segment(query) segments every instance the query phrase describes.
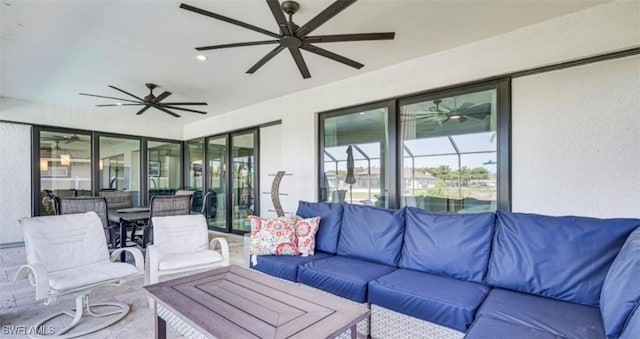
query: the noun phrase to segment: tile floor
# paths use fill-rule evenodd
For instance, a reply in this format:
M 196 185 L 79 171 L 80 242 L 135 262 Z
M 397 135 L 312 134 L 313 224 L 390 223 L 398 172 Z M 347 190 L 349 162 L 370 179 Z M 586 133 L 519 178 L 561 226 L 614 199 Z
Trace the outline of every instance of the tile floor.
M 0 249 L 0 338 L 24 338 L 31 325 L 37 321 L 57 312 L 73 308 L 75 303 L 73 294 L 61 297 L 49 306 L 35 300 L 35 289 L 29 284 L 27 280 L 13 281 L 15 274 L 21 265 L 26 263 L 25 247 Z M 130 311 L 124 319 L 106 329 L 87 335 L 86 338 L 154 338 L 154 317 L 153 310 L 149 308 L 145 293 L 142 289 L 143 277 L 141 276 L 127 282 L 121 286 L 110 286 L 99 288 L 93 291 L 90 296 L 92 303 L 113 300 L 131 305 Z M 229 243 L 231 264 L 245 266 L 245 260 L 243 253 L 243 237 L 239 235 L 225 234 L 219 233 L 214 236 L 224 236 Z M 167 338 L 183 338 L 178 332 L 168 326 L 167 331 Z M 162 277 L 162 282 L 173 277 Z

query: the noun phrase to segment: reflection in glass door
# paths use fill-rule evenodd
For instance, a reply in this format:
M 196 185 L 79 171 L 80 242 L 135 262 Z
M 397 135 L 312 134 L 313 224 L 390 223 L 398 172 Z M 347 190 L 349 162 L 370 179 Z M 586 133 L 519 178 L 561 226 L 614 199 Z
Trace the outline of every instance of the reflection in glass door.
M 83 134 L 48 131 L 41 131 L 39 145 L 40 155 L 39 164 L 40 186 L 39 207 L 40 215 L 54 215 L 54 208 L 50 197 L 54 195 L 58 197 L 81 196 L 91 196 L 91 136 Z
M 99 136 L 99 169 L 98 190 L 124 190 L 132 192 L 133 200 L 135 206 L 139 206 L 140 202 L 140 140 L 117 137 Z
M 173 195 L 181 186 L 181 171 L 182 167 L 181 142 L 159 141 L 147 141 L 148 175 L 148 193 L 149 201 L 153 195 Z
M 255 164 L 256 160 L 254 147 L 255 141 L 255 132 L 253 131 L 248 133 L 231 135 L 231 140 L 232 150 L 231 154 L 232 206 L 232 231 L 241 232 L 246 232 L 250 231 L 250 226 L 247 216 L 255 214 L 255 208 L 254 204 L 255 200 L 256 180 Z
M 186 172 L 185 189 L 194 191 L 191 208 L 192 212 L 196 212 L 198 213 L 202 210 L 203 200 L 203 185 L 204 187 L 203 178 L 203 154 L 204 142 L 203 138 L 198 140 L 186 142 L 186 153 L 187 165 Z
M 227 169 L 226 160 L 227 147 L 226 136 L 209 138 L 208 140 L 207 155 L 208 169 L 207 167 L 208 183 L 208 189 L 205 198 L 206 207 L 205 212 L 209 227 L 226 231 L 227 230 L 226 223 L 226 173 Z

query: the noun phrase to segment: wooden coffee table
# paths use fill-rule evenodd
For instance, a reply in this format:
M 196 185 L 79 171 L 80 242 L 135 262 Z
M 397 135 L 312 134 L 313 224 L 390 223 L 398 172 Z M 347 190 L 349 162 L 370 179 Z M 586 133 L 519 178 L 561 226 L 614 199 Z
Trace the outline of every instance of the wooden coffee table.
M 320 292 L 312 288 L 283 281 L 249 269 L 237 266 L 229 266 L 144 287 L 156 303 L 156 338 L 166 338 L 166 322 L 178 327 L 182 333 L 192 337 L 221 338 L 334 338 L 350 329 L 352 338 L 357 337 L 356 324 L 368 316 L 369 311 L 365 306 L 345 300 L 335 296 Z

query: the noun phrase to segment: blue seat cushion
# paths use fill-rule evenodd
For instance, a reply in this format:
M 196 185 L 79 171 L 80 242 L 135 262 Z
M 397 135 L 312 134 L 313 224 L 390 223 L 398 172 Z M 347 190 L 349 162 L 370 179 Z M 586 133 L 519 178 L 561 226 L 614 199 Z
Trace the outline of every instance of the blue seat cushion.
M 324 252 L 316 251 L 314 255 L 304 256 L 295 256 L 283 255 L 279 256 L 275 255 L 263 255 L 257 256 L 257 265 L 250 264 L 250 267 L 254 269 L 273 276 L 295 282 L 297 281 L 298 266 L 313 261 L 331 257 L 334 255 Z
M 561 339 L 560 337 L 545 331 L 527 326 L 522 324 L 510 322 L 482 315 L 475 320 L 469 330 L 465 335 L 464 339 L 510 339 L 514 338 L 523 339 Z
M 589 339 L 594 338 L 604 338 L 604 330 L 602 326 L 602 320 L 599 309 L 595 307 L 566 302 L 524 293 L 496 288 L 491 291 L 479 310 L 478 315 L 489 317 L 531 328 L 563 338 Z
M 564 217 L 496 211 L 497 221 L 491 256 L 486 281 L 491 285 L 586 305 L 599 306 L 600 294 L 605 277 L 610 266 L 629 234 L 640 225 L 640 219 L 601 219 L 571 216 Z
M 303 265 L 299 266 L 297 280 L 302 283 L 360 303 L 367 302 L 367 294 L 368 282 L 381 276 L 394 271 L 396 267 L 369 262 L 347 257 L 336 256 L 310 262 Z
M 636 307 L 634 311 L 630 316 L 624 329 L 619 339 L 635 339 L 640 338 L 640 307 Z
M 306 219 L 307 218 L 320 217 L 320 223 L 319 228 L 316 234 L 316 241 L 315 250 L 322 251 L 328 253 L 335 254 L 337 250 L 338 239 L 342 222 L 343 206 L 345 204 L 317 203 L 299 201 L 299 203 L 296 215 Z
M 342 226 L 338 243 L 337 254 L 382 264 L 396 266 L 399 260 L 402 247 L 405 222 L 404 217 L 405 209 L 395 210 L 368 206 L 345 204 L 342 220 Z
M 476 311 L 488 293 L 490 288 L 485 285 L 422 272 L 405 269 L 400 269 L 369 282 L 369 302 L 385 308 L 460 331 L 465 332 L 472 322 Z
M 620 336 L 633 310 L 637 308 L 640 302 L 640 228 L 638 228 L 630 234 L 622 248 L 616 257 L 607 274 L 603 285 L 600 297 L 600 305 L 606 336 L 614 338 Z
M 403 268 L 449 276 L 459 279 L 478 282 L 482 282 L 487 269 L 491 247 L 495 217 L 495 213 L 461 214 L 429 212 L 415 208 L 407 207 L 405 215 L 406 222 L 403 248 L 399 266 Z

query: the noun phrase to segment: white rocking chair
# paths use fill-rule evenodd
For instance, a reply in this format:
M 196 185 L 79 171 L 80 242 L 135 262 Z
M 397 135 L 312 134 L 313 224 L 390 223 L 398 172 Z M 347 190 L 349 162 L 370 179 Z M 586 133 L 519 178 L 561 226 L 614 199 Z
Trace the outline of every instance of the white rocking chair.
M 23 230 L 28 265 L 22 265 L 16 275 L 15 280 L 28 278 L 30 282 L 36 289 L 36 301 L 44 300 L 45 305 L 49 305 L 60 295 L 75 294 L 76 300 L 74 309 L 52 315 L 34 324 L 34 328 L 40 329 L 54 319 L 65 316 L 72 317 L 71 322 L 61 329 L 55 329 L 54 333 L 31 335 L 35 338 L 72 338 L 88 334 L 110 326 L 125 317 L 129 311 L 129 306 L 121 303 L 112 303 L 90 304 L 88 293 L 94 288 L 106 285 L 120 285 L 125 279 L 143 273 L 143 256 L 139 249 L 131 248 L 117 249 L 109 257 L 101 220 L 94 211 L 85 213 L 27 218 L 19 220 Z M 85 314 L 95 317 L 108 317 L 107 319 L 87 328 L 72 333 L 71 330 L 80 323 Z M 134 256 L 135 266 L 125 263 L 113 262 L 122 251 L 128 251 Z M 97 312 L 95 307 L 108 307 L 110 311 Z

